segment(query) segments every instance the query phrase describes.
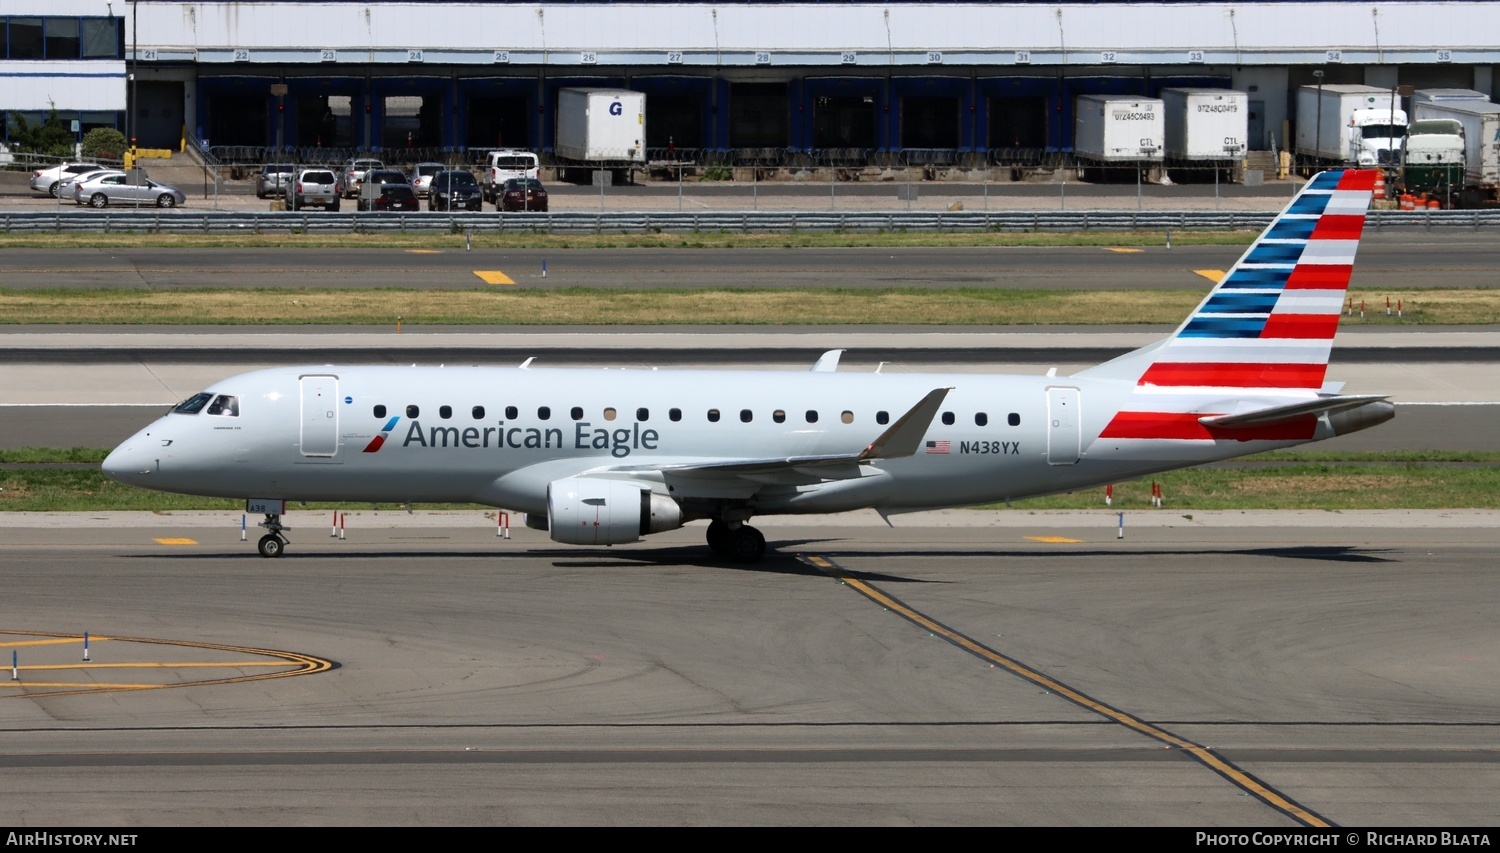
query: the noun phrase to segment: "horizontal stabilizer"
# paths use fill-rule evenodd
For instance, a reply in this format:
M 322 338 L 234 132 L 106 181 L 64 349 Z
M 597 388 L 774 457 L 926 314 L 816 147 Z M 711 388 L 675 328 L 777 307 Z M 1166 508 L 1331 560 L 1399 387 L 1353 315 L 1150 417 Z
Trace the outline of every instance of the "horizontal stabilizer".
M 1326 397 L 1290 404 L 1198 418 L 1199 422 L 1206 426 L 1226 428 L 1261 426 L 1273 425 L 1311 414 L 1331 414 L 1357 408 L 1371 403 L 1389 399 L 1384 395 L 1349 395 Z

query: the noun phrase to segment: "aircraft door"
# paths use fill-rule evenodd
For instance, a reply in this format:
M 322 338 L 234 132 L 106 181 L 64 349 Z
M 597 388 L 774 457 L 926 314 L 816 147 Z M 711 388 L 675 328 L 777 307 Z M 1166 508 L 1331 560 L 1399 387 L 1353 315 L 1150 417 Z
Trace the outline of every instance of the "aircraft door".
M 1068 387 L 1048 387 L 1047 392 L 1048 425 L 1047 429 L 1048 439 L 1047 452 L 1049 465 L 1071 465 L 1076 463 L 1080 456 L 1081 439 L 1080 396 L 1079 389 Z
M 338 377 L 331 375 L 305 375 L 300 377 L 301 403 L 301 420 L 300 443 L 301 452 L 304 457 L 333 457 L 338 451 Z

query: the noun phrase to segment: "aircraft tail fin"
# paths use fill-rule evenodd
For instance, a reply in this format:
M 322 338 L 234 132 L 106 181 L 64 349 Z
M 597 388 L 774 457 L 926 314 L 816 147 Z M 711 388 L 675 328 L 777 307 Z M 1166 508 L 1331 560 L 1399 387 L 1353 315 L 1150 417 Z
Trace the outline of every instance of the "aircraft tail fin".
M 1314 393 L 1323 386 L 1331 347 L 1345 299 L 1355 254 L 1378 172 L 1374 170 L 1339 170 L 1317 173 L 1256 240 L 1184 322 L 1168 338 L 1076 374 L 1082 377 L 1113 379 L 1160 389 L 1221 388 Z

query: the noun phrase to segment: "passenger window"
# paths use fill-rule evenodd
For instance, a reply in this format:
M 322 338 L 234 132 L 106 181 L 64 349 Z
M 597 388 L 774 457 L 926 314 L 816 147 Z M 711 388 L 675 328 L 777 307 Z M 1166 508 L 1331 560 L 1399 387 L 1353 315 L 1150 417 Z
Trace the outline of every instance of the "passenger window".
M 1009 425 L 1014 427 L 1020 425 L 1020 417 L 1018 413 L 1010 413 L 1007 420 Z
M 406 417 L 414 419 L 418 417 L 420 412 L 419 406 L 412 404 L 406 405 Z
M 888 411 L 877 411 L 875 418 L 878 425 L 886 425 L 889 421 L 889 416 Z
M 613 407 L 606 407 L 603 411 L 604 420 L 613 422 L 617 417 L 617 410 Z
M 810 424 L 818 422 L 819 416 L 817 410 L 808 410 L 805 414 L 806 422 Z
M 636 410 L 636 419 L 639 421 L 644 422 L 649 420 L 649 410 L 643 407 Z
M 471 413 L 474 420 L 482 420 L 485 416 L 485 406 L 477 405 L 472 407 Z
M 716 423 L 720 420 L 720 412 L 716 409 L 710 409 L 707 413 L 707 418 L 709 422 Z
M 747 409 L 742 409 L 739 414 L 739 417 L 742 423 L 750 423 L 753 419 L 753 414 L 751 410 Z
M 772 416 L 775 423 L 784 423 L 786 418 L 786 414 L 784 410 L 778 410 L 780 409 L 774 411 Z
M 172 413 L 183 414 L 198 414 L 213 397 L 214 395 L 204 392 L 195 395 L 179 404 L 171 410 Z
M 955 415 L 951 412 L 942 412 L 941 419 L 942 423 L 946 425 L 953 425 L 955 422 Z
M 841 414 L 841 421 L 845 424 L 852 424 L 854 421 L 854 414 L 850 411 L 845 410 Z
M 385 419 L 387 412 L 386 406 L 382 404 L 378 405 L 375 405 L 373 411 L 373 416 L 378 419 Z
M 575 421 L 580 421 L 583 416 L 583 408 L 575 406 L 571 408 L 570 413 L 571 419 Z
M 514 419 L 518 417 L 518 408 L 515 406 L 507 406 L 505 409 L 505 415 L 507 419 Z
M 987 414 L 983 412 L 975 413 L 975 422 L 977 426 L 986 426 L 988 421 Z
M 537 413 L 538 420 L 546 420 L 550 419 L 550 407 L 543 406 L 538 408 Z
M 442 405 L 439 409 L 439 415 L 441 419 L 451 419 L 452 415 L 452 407 L 448 405 Z
M 669 419 L 673 422 L 680 422 L 682 415 L 680 408 L 673 408 L 669 410 Z

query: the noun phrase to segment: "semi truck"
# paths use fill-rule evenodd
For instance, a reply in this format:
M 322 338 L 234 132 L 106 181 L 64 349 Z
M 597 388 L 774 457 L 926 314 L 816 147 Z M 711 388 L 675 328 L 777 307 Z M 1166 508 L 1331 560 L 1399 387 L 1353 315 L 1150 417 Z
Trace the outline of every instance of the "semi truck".
M 1309 172 L 1329 167 L 1348 166 L 1395 169 L 1408 120 L 1396 90 L 1357 84 L 1330 84 L 1319 86 L 1302 86 L 1297 91 L 1294 154 L 1299 165 Z
M 1243 92 L 1225 89 L 1199 88 L 1163 88 L 1160 93 L 1164 111 L 1164 157 L 1167 168 L 1195 169 L 1206 175 L 1210 169 L 1229 173 L 1231 180 L 1243 163 L 1247 147 L 1248 123 L 1248 94 Z
M 1485 100 L 1425 100 L 1414 96 L 1414 111 L 1417 121 L 1449 120 L 1458 122 L 1462 126 L 1464 145 L 1464 175 L 1454 206 L 1467 208 L 1490 207 L 1500 204 L 1500 106 Z
M 646 94 L 623 89 L 563 88 L 558 90 L 554 154 L 564 179 L 572 179 L 579 171 L 592 171 L 594 183 L 610 184 L 616 178 L 629 179 L 634 170 L 646 165 Z
M 1164 111 L 1161 99 L 1129 96 L 1101 95 L 1081 95 L 1075 101 L 1075 126 L 1074 153 L 1080 179 L 1102 179 L 1105 170 L 1114 167 L 1132 167 L 1137 170 L 1147 170 L 1160 167 L 1164 159 Z
M 1452 206 L 1456 200 L 1455 193 L 1463 186 L 1466 154 L 1463 124 L 1453 119 L 1416 119 L 1409 125 L 1402 147 L 1399 187 L 1402 193 L 1427 194 L 1440 198 L 1446 206 Z

